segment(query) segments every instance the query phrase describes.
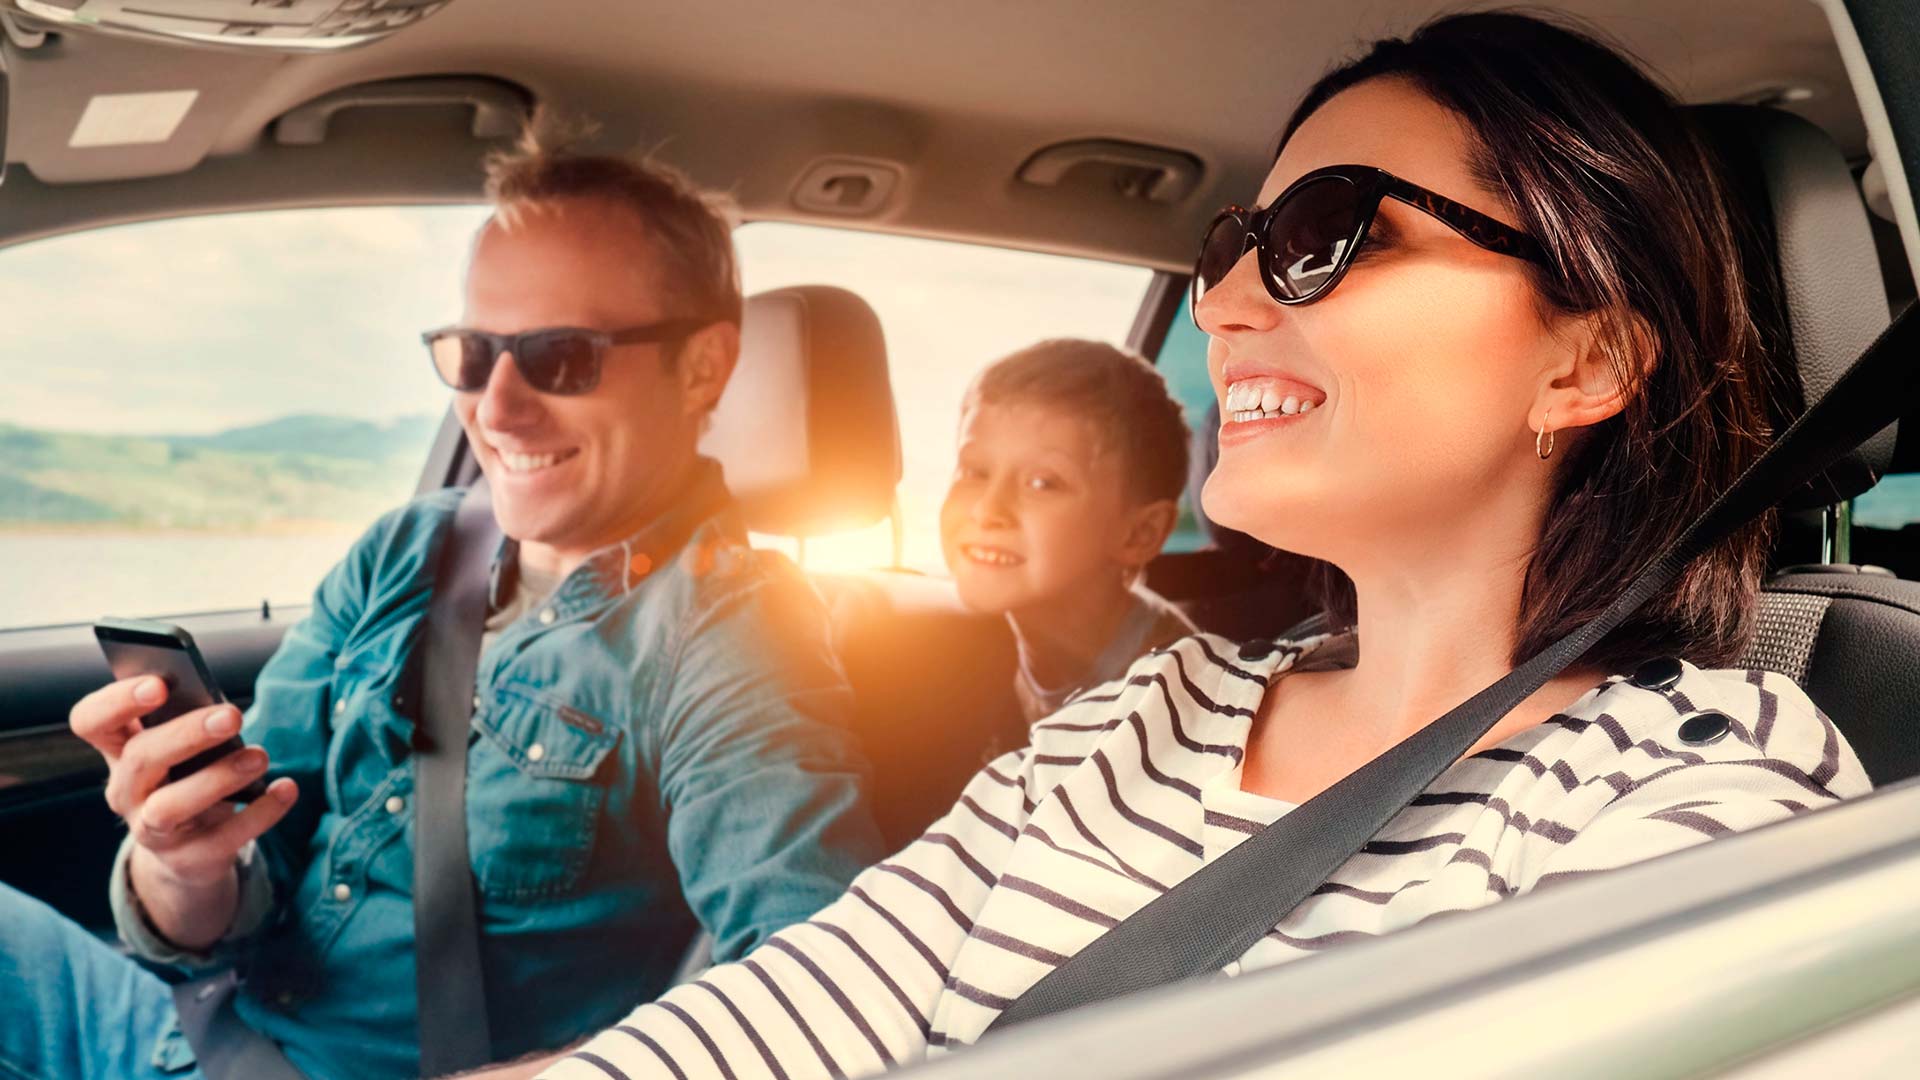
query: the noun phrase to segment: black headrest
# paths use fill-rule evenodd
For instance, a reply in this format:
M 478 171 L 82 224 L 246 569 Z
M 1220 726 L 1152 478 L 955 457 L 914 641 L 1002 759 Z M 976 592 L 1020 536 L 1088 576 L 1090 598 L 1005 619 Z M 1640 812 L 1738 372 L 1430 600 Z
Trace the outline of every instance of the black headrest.
M 746 300 L 739 362 L 701 443 L 702 452 L 718 460 L 751 531 L 801 537 L 864 527 L 890 515 L 901 474 L 900 443 L 881 324 L 870 306 L 850 291 L 826 286 L 796 286 L 758 294 Z
M 1722 162 L 1730 190 L 1758 234 L 1760 251 L 1749 257 L 1747 270 L 1758 286 L 1750 291 L 1759 313 L 1782 323 L 1807 404 L 1818 401 L 1890 322 L 1890 309 L 1862 195 L 1839 147 L 1815 124 L 1792 114 L 1765 107 L 1726 105 L 1694 107 L 1692 117 Z M 1865 492 L 1889 469 L 1897 432 L 1892 424 L 1781 504 L 1784 510 L 1830 505 Z

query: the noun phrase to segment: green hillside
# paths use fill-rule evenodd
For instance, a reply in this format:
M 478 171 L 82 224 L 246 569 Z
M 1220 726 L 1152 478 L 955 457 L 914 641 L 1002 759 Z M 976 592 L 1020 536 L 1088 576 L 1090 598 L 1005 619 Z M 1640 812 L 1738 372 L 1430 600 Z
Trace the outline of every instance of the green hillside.
M 426 415 L 379 423 L 340 417 L 300 415 L 205 436 L 130 436 L 49 431 L 0 424 L 0 525 L 114 524 L 135 527 L 256 529 L 264 526 L 317 522 L 359 525 L 409 496 L 438 423 Z

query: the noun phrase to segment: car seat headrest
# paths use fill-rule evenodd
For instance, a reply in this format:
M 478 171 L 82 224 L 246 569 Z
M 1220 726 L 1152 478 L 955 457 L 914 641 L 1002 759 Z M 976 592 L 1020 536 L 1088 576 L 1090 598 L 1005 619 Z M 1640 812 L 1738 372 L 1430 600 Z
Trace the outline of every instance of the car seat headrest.
M 1711 149 L 1719 156 L 1736 211 L 1750 220 L 1759 244 L 1746 258 L 1749 280 L 1763 286 L 1750 289 L 1758 317 L 1774 319 L 1782 328 L 1805 399 L 1795 407 L 1818 401 L 1892 320 L 1863 198 L 1840 148 L 1815 124 L 1779 109 L 1719 104 L 1689 110 Z M 1837 503 L 1865 492 L 1889 469 L 1897 431 L 1892 424 L 1781 503 L 1782 510 L 1804 509 Z M 1792 417 L 1776 418 L 1781 427 Z
M 871 306 L 850 291 L 826 286 L 797 286 L 756 294 L 745 301 L 739 361 L 701 442 L 701 452 L 718 460 L 749 529 L 756 532 L 799 537 L 859 528 L 889 517 L 902 471 L 899 435 L 881 325 Z

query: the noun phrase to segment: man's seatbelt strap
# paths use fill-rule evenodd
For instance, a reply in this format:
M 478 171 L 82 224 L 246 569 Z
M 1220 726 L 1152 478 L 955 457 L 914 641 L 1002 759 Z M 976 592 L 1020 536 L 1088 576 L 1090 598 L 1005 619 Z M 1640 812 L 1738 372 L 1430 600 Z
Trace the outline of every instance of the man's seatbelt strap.
M 483 478 L 466 492 L 443 541 L 422 640 L 418 669 L 422 692 L 414 755 L 414 903 L 416 980 L 421 1074 L 430 1077 L 488 1064 L 492 1057 L 475 883 L 470 862 L 465 807 L 469 729 L 477 696 L 476 674 L 490 591 L 492 562 L 501 540 Z
M 1613 630 L 1701 553 L 1817 475 L 1831 463 L 1899 418 L 1920 398 L 1920 320 L 1911 304 L 1818 403 L 1804 413 L 1700 517 L 1626 586 L 1606 610 L 1465 702 L 1290 812 L 1139 910 L 1029 988 L 989 1028 L 997 1028 L 1187 978 L 1214 974 L 1246 953 L 1501 719 Z

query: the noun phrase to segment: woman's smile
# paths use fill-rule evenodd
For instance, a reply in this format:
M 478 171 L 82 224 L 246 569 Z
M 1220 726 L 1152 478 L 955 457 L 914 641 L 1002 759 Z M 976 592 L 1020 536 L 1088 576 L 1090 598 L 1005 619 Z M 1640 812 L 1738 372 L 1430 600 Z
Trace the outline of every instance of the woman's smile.
M 1323 390 L 1296 377 L 1255 372 L 1230 372 L 1223 397 L 1219 439 L 1224 447 L 1268 434 L 1295 428 L 1309 421 L 1316 410 L 1325 404 L 1327 397 Z

